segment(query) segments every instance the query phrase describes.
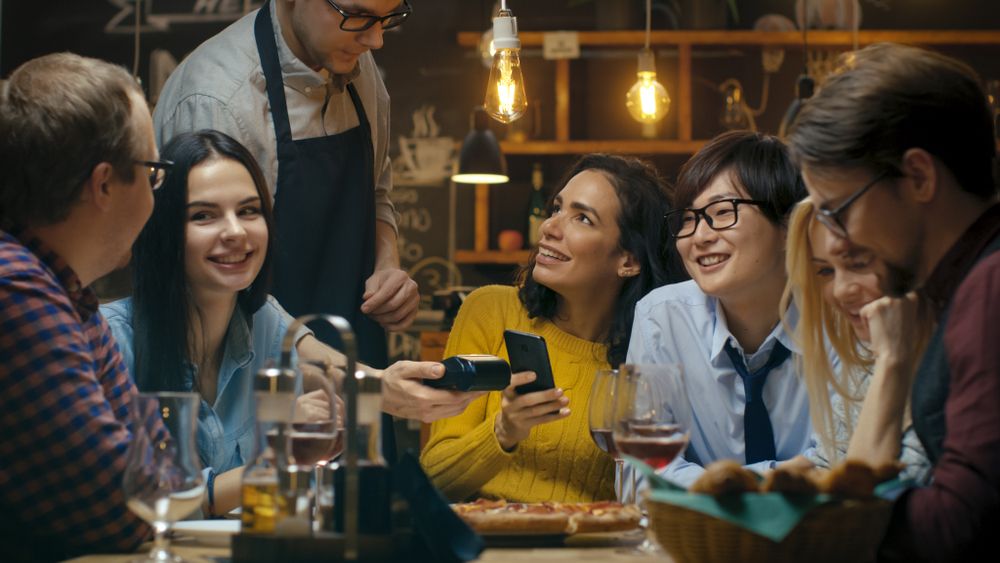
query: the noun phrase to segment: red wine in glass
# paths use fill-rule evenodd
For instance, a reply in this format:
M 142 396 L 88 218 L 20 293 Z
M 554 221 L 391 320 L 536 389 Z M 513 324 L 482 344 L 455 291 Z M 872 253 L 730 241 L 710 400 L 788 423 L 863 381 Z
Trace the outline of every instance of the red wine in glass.
M 611 429 L 601 428 L 603 429 L 591 429 L 590 432 L 592 438 L 598 448 L 615 458 L 619 458 L 619 453 L 617 449 Z
M 338 446 L 342 442 L 341 434 L 335 430 L 331 431 L 332 422 L 317 422 L 315 423 L 294 423 L 291 431 L 288 435 L 292 456 L 297 464 L 304 465 L 313 465 L 319 462 L 328 460 L 337 454 Z M 276 447 L 277 429 L 268 434 L 269 443 L 272 447 Z
M 630 421 L 628 424 L 628 433 L 648 437 L 664 437 L 682 433 L 678 425 L 669 423 L 654 423 L 639 421 Z
M 622 453 L 641 459 L 646 463 L 656 469 L 661 469 L 670 463 L 687 446 L 688 438 L 686 434 L 675 434 L 668 436 L 647 436 L 637 435 L 619 436 L 616 442 L 619 449 Z

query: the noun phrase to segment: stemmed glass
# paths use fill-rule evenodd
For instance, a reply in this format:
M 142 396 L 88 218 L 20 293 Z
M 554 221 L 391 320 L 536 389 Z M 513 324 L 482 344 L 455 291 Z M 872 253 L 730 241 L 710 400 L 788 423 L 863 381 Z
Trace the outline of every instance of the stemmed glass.
M 679 401 L 686 400 L 682 371 L 678 365 L 623 365 L 620 370 L 615 388 L 613 438 L 620 453 L 640 459 L 657 470 L 664 468 L 682 452 L 688 443 L 688 432 L 669 405 L 680 405 Z M 655 543 L 651 541 L 648 525 L 646 539 L 635 550 L 655 555 L 662 553 Z
M 613 422 L 614 394 L 618 370 L 612 369 L 601 369 L 596 372 L 589 399 L 588 415 L 590 434 L 597 447 L 612 456 L 615 462 L 616 487 L 615 488 L 616 498 L 622 502 L 623 460 L 620 456 L 615 445 L 612 428 Z
M 342 372 L 329 363 L 316 361 L 303 360 L 298 364 L 302 383 L 297 386 L 298 396 L 291 430 L 289 434 L 289 464 L 296 466 L 290 473 L 297 473 L 296 482 L 287 493 L 295 496 L 294 513 L 305 515 L 311 506 L 310 495 L 318 507 L 327 501 L 323 497 L 328 486 L 323 479 L 323 469 L 327 463 L 341 453 L 343 446 L 343 403 L 337 393 L 337 381 Z M 314 474 L 313 490 L 309 492 L 307 475 L 310 470 Z M 317 510 L 317 521 L 322 518 L 321 510 Z
M 158 392 L 137 394 L 132 401 L 129 414 L 132 436 L 126 455 L 127 463 L 123 479 L 123 485 L 127 506 L 141 518 L 153 526 L 155 533 L 154 546 L 143 561 L 183 561 L 170 550 L 168 533 L 173 523 L 189 515 L 200 507 L 205 489 L 196 447 L 197 414 L 200 402 L 197 393 Z

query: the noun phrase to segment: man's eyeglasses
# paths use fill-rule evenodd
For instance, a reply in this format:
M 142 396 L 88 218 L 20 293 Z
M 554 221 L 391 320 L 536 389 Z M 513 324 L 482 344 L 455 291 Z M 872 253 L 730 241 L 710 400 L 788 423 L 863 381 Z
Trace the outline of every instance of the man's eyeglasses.
M 154 191 L 160 188 L 164 182 L 168 172 L 174 165 L 173 161 L 161 160 L 156 161 L 134 161 L 135 164 L 142 166 L 146 169 L 151 187 Z
M 408 0 L 403 0 L 402 9 L 383 16 L 376 16 L 372 15 L 347 12 L 332 0 L 327 0 L 328 4 L 340 13 L 343 19 L 340 24 L 340 29 L 351 32 L 361 32 L 367 30 L 377 23 L 381 23 L 381 29 L 386 30 L 400 25 L 409 17 L 412 12 L 412 8 Z
M 819 222 L 829 229 L 832 233 L 841 238 L 848 238 L 848 234 L 842 218 L 842 216 L 847 209 L 851 205 L 875 185 L 889 175 L 889 171 L 884 171 L 878 175 L 868 183 L 855 192 L 836 208 L 831 210 L 816 206 L 816 217 Z
M 737 224 L 739 204 L 764 205 L 770 205 L 766 202 L 756 200 L 732 198 L 719 200 L 712 202 L 707 205 L 697 209 L 689 208 L 673 211 L 665 215 L 666 224 L 671 237 L 678 239 L 692 236 L 696 231 L 700 220 L 704 219 L 710 228 L 717 231 L 731 228 Z

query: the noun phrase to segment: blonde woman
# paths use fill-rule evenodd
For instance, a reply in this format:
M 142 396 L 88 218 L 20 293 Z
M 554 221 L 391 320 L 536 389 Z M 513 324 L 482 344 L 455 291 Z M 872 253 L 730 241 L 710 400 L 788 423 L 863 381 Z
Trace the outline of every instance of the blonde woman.
M 802 372 L 809 397 L 810 410 L 817 446 L 806 455 L 816 466 L 825 468 L 848 457 L 874 463 L 897 458 L 906 465 L 903 476 L 923 483 L 929 478 L 930 464 L 907 416 L 904 428 L 894 435 L 875 435 L 871 421 L 878 416 L 875 404 L 865 406 L 870 388 L 875 394 L 884 378 L 906 378 L 912 381 L 914 366 L 896 359 L 918 358 L 930 328 L 921 313 L 921 307 L 915 299 L 883 297 L 878 278 L 884 275 L 884 265 L 865 249 L 856 246 L 845 253 L 831 252 L 834 235 L 816 221 L 814 208 L 808 197 L 796 206 L 789 221 L 786 259 L 789 277 L 783 300 L 786 304 L 793 298 L 799 314 L 795 337 L 801 351 Z M 888 344 L 887 331 L 905 333 L 896 342 L 918 343 L 906 350 L 893 350 Z

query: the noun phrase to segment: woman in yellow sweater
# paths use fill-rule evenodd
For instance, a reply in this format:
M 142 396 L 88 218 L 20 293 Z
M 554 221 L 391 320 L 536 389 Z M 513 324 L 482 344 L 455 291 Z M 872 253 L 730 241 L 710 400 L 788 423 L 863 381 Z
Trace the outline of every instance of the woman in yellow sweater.
M 579 502 L 613 498 L 613 460 L 593 444 L 588 427 L 589 394 L 596 371 L 624 362 L 636 302 L 653 288 L 678 280 L 678 269 L 669 258 L 662 237 L 662 218 L 669 210 L 666 185 L 653 167 L 637 159 L 597 154 L 585 156 L 568 172 L 562 186 L 549 203 L 549 217 L 540 228 L 541 239 L 517 286 L 486 286 L 469 295 L 457 316 L 444 355 L 486 353 L 508 358 L 502 331 L 512 329 L 542 335 L 546 340 L 557 389 L 517 395 L 512 388 L 535 378 L 531 372 L 516 373 L 508 390 L 483 395 L 467 407 L 463 414 L 435 422 L 420 460 L 436 486 L 455 502 L 481 496 L 524 502 L 558 501 Z

